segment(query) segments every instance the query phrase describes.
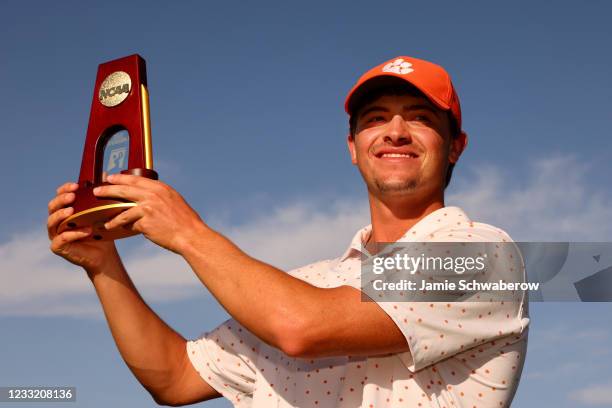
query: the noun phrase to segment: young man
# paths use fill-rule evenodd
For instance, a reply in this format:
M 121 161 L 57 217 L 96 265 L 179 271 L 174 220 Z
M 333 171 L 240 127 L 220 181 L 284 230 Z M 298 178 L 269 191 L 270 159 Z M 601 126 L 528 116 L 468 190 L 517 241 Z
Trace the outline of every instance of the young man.
M 112 242 L 83 241 L 91 232 L 90 228 L 56 234 L 56 226 L 71 213 L 76 183 L 64 184 L 49 205 L 48 227 L 52 251 L 85 269 L 98 294 L 115 341 L 129 368 L 158 403 L 170 405 L 188 404 L 224 395 L 237 407 L 508 407 L 516 390 L 525 357 L 528 323 L 526 302 L 431 303 L 427 302 L 363 302 L 360 289 L 360 259 L 362 252 L 381 242 L 472 241 L 512 241 L 506 233 L 492 226 L 471 221 L 461 209 L 444 205 L 444 190 L 468 139 L 461 127 L 460 103 L 445 69 L 417 58 L 399 57 L 373 68 L 360 78 L 347 97 L 345 108 L 350 117 L 350 134 L 347 141 L 352 163 L 357 165 L 367 185 L 372 224 L 357 232 L 344 254 L 335 259 L 318 262 L 286 273 L 248 256 L 225 237 L 208 227 L 174 189 L 160 182 L 121 174 L 108 178 L 112 185 L 98 188 L 95 194 L 132 200 L 139 204 L 109 222 L 107 228 L 127 227 L 143 233 L 149 240 L 184 257 L 202 282 L 233 318 L 195 341 L 186 341 L 162 321 L 143 301 L 128 276 Z

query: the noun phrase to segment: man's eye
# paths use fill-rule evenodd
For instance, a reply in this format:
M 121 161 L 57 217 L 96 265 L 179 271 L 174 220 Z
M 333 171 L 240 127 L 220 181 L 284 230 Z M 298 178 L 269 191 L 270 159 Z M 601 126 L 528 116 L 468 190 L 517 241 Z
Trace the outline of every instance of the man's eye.
M 380 121 L 384 121 L 384 117 L 380 116 L 373 116 L 367 120 L 367 123 L 370 123 Z
M 417 115 L 413 118 L 416 120 L 422 122 L 430 122 L 430 120 L 428 116 L 424 115 Z

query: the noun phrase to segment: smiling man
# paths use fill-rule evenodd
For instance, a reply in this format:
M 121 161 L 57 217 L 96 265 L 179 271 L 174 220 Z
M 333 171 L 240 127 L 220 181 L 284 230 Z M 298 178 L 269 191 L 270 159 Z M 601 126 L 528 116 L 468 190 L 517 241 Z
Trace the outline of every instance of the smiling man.
M 517 387 L 526 352 L 528 318 L 526 301 L 453 303 L 361 301 L 361 257 L 374 253 L 378 242 L 470 241 L 509 242 L 511 237 L 498 228 L 470 220 L 461 208 L 444 206 L 444 190 L 450 180 L 453 169 L 468 141 L 462 129 L 459 101 L 447 72 L 436 64 L 410 57 L 397 57 L 366 72 L 348 94 L 345 105 L 351 130 L 347 140 L 351 160 L 359 169 L 367 187 L 372 223 L 357 232 L 343 255 L 286 272 L 250 257 L 225 237 L 210 228 L 173 188 L 160 182 L 129 175 L 109 176 L 110 185 L 96 188 L 95 195 L 133 200 L 138 204 L 107 223 L 106 228 L 133 228 L 158 245 L 183 256 L 201 281 L 233 318 L 199 338 L 187 341 L 167 325 L 146 305 L 131 281 L 112 242 L 86 240 L 92 233 L 88 228 L 56 234 L 57 225 L 71 213 L 76 183 L 63 184 L 49 205 L 48 228 L 52 251 L 85 269 L 94 286 L 121 355 L 138 380 L 159 404 L 182 405 L 224 396 L 238 407 L 509 407 Z

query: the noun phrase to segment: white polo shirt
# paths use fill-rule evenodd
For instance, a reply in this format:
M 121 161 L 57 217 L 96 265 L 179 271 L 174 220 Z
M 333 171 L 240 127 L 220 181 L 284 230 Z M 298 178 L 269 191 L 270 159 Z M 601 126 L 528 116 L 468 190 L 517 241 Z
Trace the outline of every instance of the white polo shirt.
M 187 343 L 187 351 L 193 365 L 203 379 L 237 407 L 269 408 L 274 407 L 427 407 L 446 408 L 455 407 L 484 408 L 509 406 L 517 387 L 525 358 L 529 320 L 527 298 L 517 301 L 507 302 L 378 302 L 379 306 L 391 317 L 405 336 L 410 348 L 409 352 L 372 357 L 346 356 L 306 359 L 289 357 L 279 350 L 264 343 L 233 319 L 228 320 L 213 330 Z M 498 227 L 471 221 L 459 207 L 444 207 L 429 214 L 407 231 L 398 242 L 450 241 L 511 242 L 511 238 Z M 293 276 L 318 287 L 329 288 L 347 285 L 360 288 L 361 247 L 370 234 L 371 226 L 367 226 L 356 233 L 349 247 L 341 257 L 312 264 L 289 272 Z

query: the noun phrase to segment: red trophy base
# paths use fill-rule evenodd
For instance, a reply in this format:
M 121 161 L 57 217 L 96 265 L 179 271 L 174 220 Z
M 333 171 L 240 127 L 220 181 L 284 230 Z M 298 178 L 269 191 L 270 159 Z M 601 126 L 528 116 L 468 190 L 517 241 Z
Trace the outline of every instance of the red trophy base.
M 122 212 L 137 205 L 137 203 L 96 197 L 93 193 L 93 189 L 98 186 L 110 184 L 108 183 L 101 183 L 97 186 L 90 183 L 85 183 L 85 185 L 79 185 L 79 189 L 75 192 L 76 198 L 74 204 L 75 213 L 63 221 L 58 228 L 58 233 L 77 228 L 85 227 L 89 226 L 93 228 L 93 233 L 85 240 L 99 240 L 106 241 L 119 239 L 139 234 L 139 232 L 133 231 L 128 227 L 120 227 L 108 230 L 103 225 Z M 129 169 L 121 172 L 123 174 L 131 174 L 145 177 L 153 179 L 158 179 L 157 174 L 154 170 L 148 169 Z

